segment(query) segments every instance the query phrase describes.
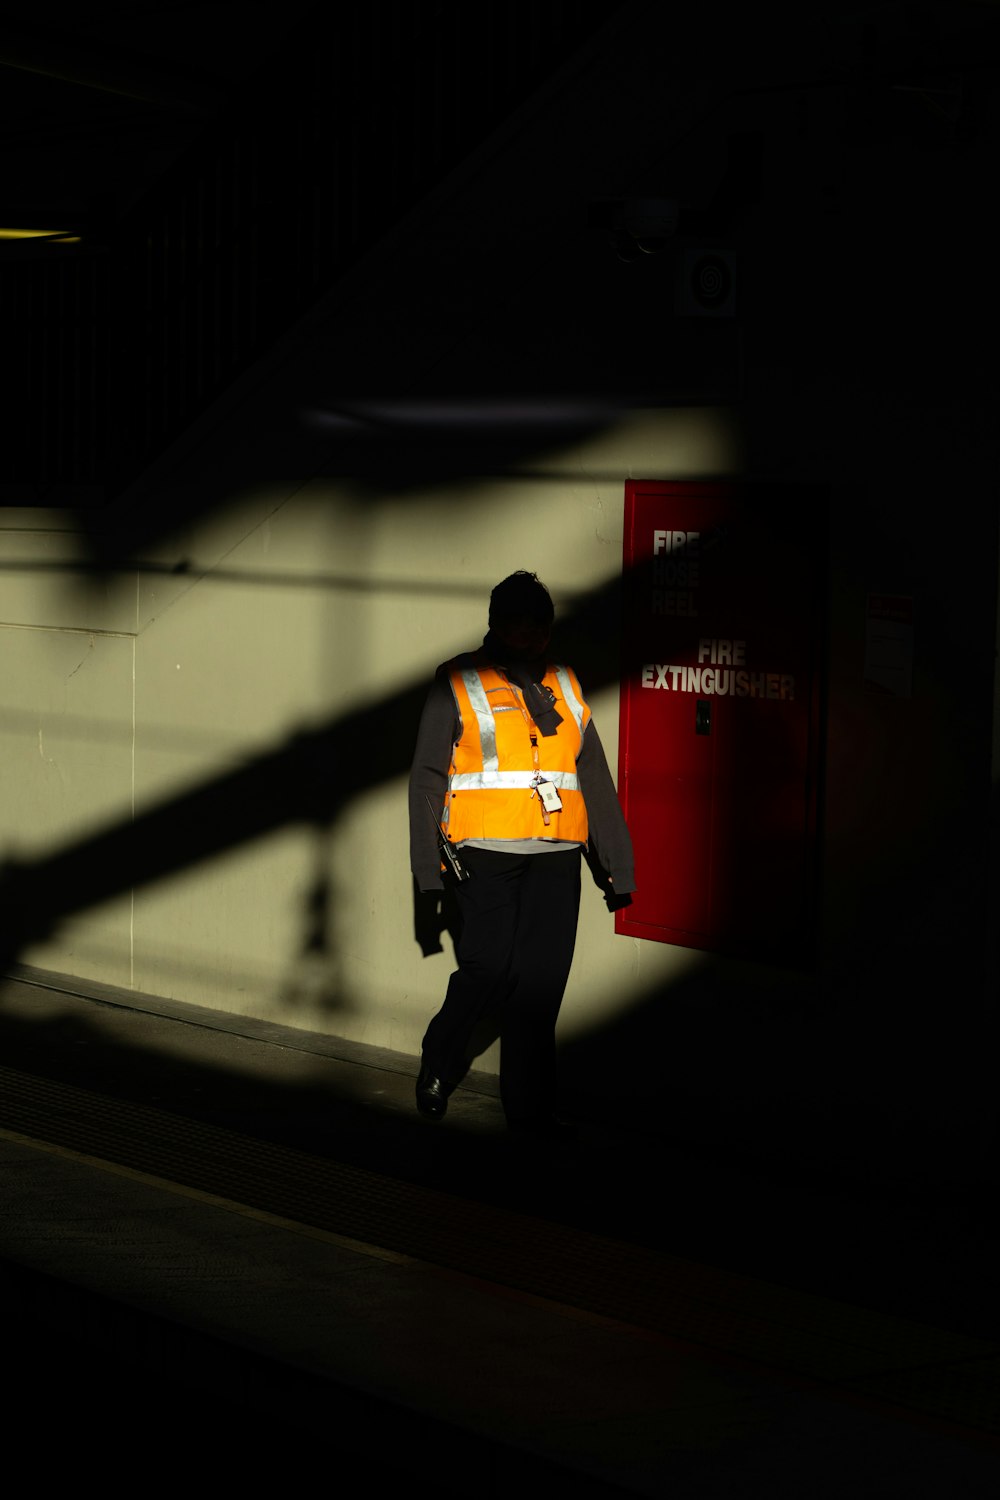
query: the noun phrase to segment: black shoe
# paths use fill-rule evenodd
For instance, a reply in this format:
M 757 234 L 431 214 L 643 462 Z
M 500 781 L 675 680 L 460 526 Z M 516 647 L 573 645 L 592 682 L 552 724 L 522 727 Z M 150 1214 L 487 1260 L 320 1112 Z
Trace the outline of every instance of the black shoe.
M 418 1111 L 426 1117 L 440 1119 L 446 1113 L 448 1092 L 443 1082 L 427 1064 L 422 1064 L 416 1084 L 416 1100 Z

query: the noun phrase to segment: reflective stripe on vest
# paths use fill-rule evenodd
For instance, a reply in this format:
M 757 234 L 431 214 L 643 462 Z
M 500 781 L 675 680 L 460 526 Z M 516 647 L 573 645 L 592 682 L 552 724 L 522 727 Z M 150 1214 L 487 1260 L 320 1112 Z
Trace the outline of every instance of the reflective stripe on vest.
M 556 665 L 554 671 L 563 693 L 563 698 L 573 717 L 581 737 L 581 744 L 584 730 L 584 709 L 573 688 L 569 674 L 563 666 Z
M 484 776 L 497 772 L 499 767 L 494 718 L 486 690 L 479 672 L 475 670 L 467 670 L 460 673 L 477 720 L 482 751 Z M 481 781 L 477 784 L 481 786 L 493 784 L 486 781 Z
M 532 788 L 535 784 L 535 773 L 531 771 L 496 771 L 480 773 L 460 773 L 452 775 L 449 783 L 452 790 L 461 790 L 491 788 Z M 558 788 L 568 790 L 580 790 L 577 774 L 559 771 L 549 771 L 543 768 L 538 773 L 541 779 L 552 783 Z

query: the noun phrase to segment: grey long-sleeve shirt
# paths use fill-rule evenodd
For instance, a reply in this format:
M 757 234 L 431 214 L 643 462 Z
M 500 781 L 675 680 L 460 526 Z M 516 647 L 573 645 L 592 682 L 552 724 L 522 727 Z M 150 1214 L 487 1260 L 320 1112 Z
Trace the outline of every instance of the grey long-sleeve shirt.
M 421 891 L 441 890 L 443 886 L 434 812 L 444 806 L 453 748 L 461 733 L 461 724 L 445 666 L 441 667 L 428 695 L 420 722 L 409 782 L 409 803 L 411 867 Z M 610 875 L 616 896 L 635 891 L 632 844 L 599 736 L 592 718 L 587 726 L 576 768 L 588 815 L 589 841 L 599 863 Z

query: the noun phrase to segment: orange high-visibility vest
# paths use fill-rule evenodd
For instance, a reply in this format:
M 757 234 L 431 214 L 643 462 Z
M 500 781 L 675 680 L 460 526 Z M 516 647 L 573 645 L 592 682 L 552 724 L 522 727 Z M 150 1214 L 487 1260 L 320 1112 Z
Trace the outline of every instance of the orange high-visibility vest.
M 441 825 L 448 839 L 456 844 L 468 839 L 519 839 L 540 838 L 585 843 L 588 832 L 587 810 L 578 780 L 576 764 L 591 715 L 574 672 L 566 666 L 548 666 L 541 683 L 552 691 L 561 721 L 554 736 L 542 736 L 527 711 L 520 691 L 498 670 L 490 666 L 459 668 L 449 674 L 461 724 L 460 735 L 454 746 Z M 538 777 L 556 785 L 563 809 L 551 812 L 546 824 L 540 797 L 534 789 Z

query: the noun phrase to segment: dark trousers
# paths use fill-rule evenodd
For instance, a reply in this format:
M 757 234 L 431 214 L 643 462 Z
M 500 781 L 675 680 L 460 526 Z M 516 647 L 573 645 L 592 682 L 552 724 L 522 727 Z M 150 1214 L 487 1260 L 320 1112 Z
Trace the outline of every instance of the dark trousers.
M 495 1017 L 501 1044 L 500 1087 L 502 1104 L 509 1122 L 532 1121 L 551 1112 L 555 1083 L 555 1026 L 573 957 L 580 899 L 580 851 L 521 855 L 466 848 L 460 854 L 471 878 L 454 886 L 462 924 L 456 950 L 459 967 L 451 976 L 442 1008 L 431 1021 L 423 1040 L 424 1062 L 450 1087 L 456 1086 L 469 1066 L 472 1036 L 487 1019 Z

